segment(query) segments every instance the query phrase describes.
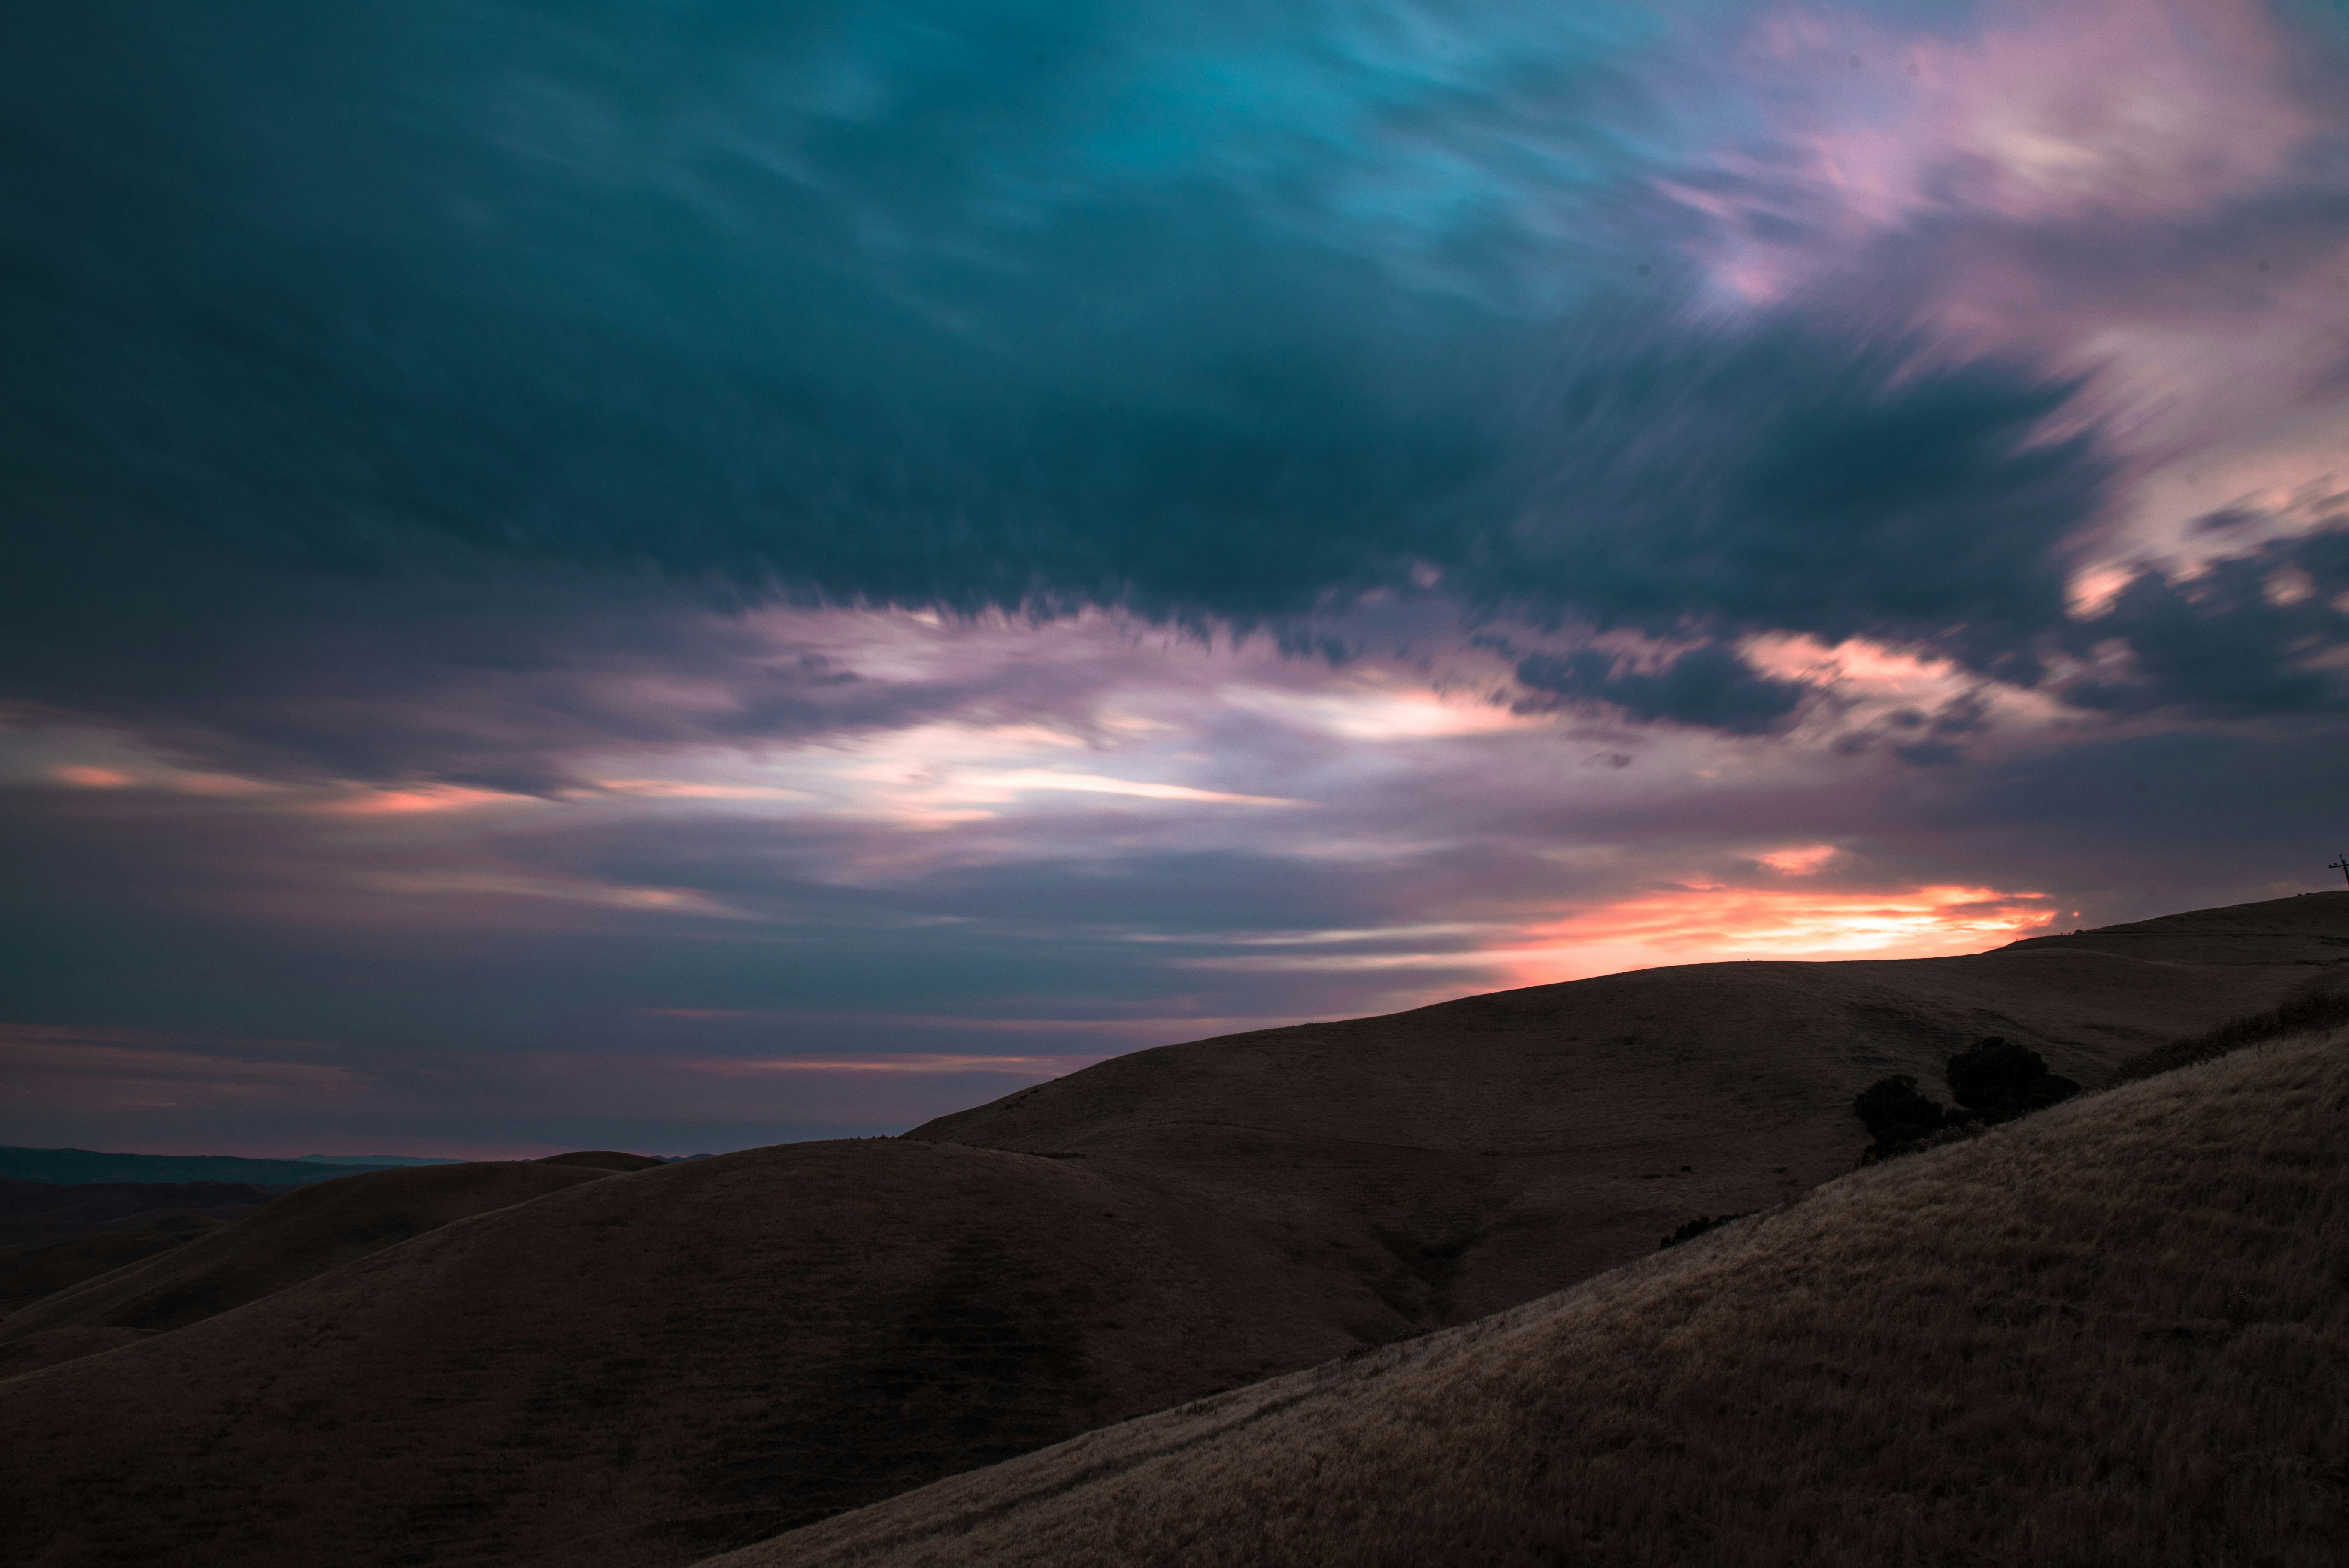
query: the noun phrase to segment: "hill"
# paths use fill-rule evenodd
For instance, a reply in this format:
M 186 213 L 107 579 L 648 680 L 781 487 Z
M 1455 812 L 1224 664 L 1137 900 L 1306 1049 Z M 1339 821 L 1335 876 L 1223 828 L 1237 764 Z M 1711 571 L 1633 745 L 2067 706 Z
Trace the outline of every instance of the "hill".
M 1182 1175 L 1228 1212 L 1249 1215 L 1295 1243 L 1343 1254 L 1410 1327 L 1432 1327 L 1495 1311 L 1641 1255 L 1688 1218 L 1764 1208 L 1848 1169 L 1862 1145 L 1848 1103 L 1870 1080 L 1901 1071 L 1937 1084 L 1945 1057 L 1988 1035 L 2004 1036 L 2040 1051 L 2057 1073 L 2094 1085 L 2146 1048 L 2203 1031 L 2309 988 L 2349 985 L 2349 892 L 2265 902 L 2020 943 L 1983 954 L 1937 959 L 1815 963 L 1739 962 L 1659 968 L 1468 998 L 1388 1016 L 1255 1032 L 1129 1055 L 916 1129 L 906 1137 L 1081 1157 L 1098 1168 Z
M 2344 978 L 2349 894 L 2225 909 L 1945 960 L 1692 965 L 1505 993 L 1380 1018 L 1244 1035 L 1125 1057 L 891 1140 L 792 1145 L 615 1174 L 451 1223 L 210 1318 L 131 1343 L 80 1339 L 98 1354 L 11 1380 L 0 1403 L 0 1443 L 30 1460 L 0 1479 L 0 1554 L 48 1563 L 456 1563 L 627 1568 L 683 1563 L 1119 1420 L 1529 1301 L 1653 1251 L 1656 1238 L 1692 1216 L 1775 1205 L 1848 1168 L 1866 1137 L 1847 1108 L 1859 1087 L 1890 1070 L 1937 1077 L 1942 1054 L 1992 1032 L 2030 1044 L 2068 1076 L 2098 1082 L 2123 1058 Z
M 358 1564 L 474 1561 L 509 1565 L 678 1563 L 1200 1392 L 1324 1359 L 1359 1343 L 1338 1325 L 1378 1313 L 1377 1300 L 1185 1196 L 1100 1177 L 1075 1162 L 933 1143 L 889 1140 L 790 1145 L 606 1177 L 442 1227 L 300 1284 L 181 1328 L 8 1381 L 0 1406 L 0 1445 L 27 1462 L 0 1469 L 0 1559 L 49 1563 Z
M 281 1195 L 286 1189 L 231 1182 L 57 1184 L 0 1179 L 0 1246 L 20 1246 L 109 1232 L 140 1231 L 177 1215 L 193 1213 L 225 1221 L 238 1219 Z
M 0 1346 L 66 1329 L 112 1328 L 158 1332 L 177 1328 L 295 1284 L 462 1218 L 598 1180 L 603 1173 L 592 1168 L 533 1162 L 479 1162 L 381 1170 L 336 1179 L 295 1191 L 240 1222 L 168 1252 L 69 1286 L 0 1320 Z
M 0 1178 L 55 1184 L 227 1182 L 286 1187 L 329 1180 L 371 1167 L 360 1165 L 336 1166 L 295 1160 L 258 1160 L 230 1156 L 189 1156 L 114 1153 L 72 1149 L 40 1149 L 0 1145 Z
M 1720 1564 L 1726 1568 L 1852 1568 L 1884 1563 L 2331 1564 L 2349 1532 L 2349 1035 L 2254 1049 L 2058 1108 L 1978 1140 L 1847 1176 L 1797 1202 L 1563 1294 L 1476 1324 L 1107 1429 L 705 1563 L 702 1568 L 1042 1568 L 1323 1564 Z
M 139 1229 L 107 1232 L 0 1249 L 0 1319 L 18 1308 L 102 1274 L 181 1246 L 226 1222 L 210 1215 L 184 1212 L 158 1217 Z

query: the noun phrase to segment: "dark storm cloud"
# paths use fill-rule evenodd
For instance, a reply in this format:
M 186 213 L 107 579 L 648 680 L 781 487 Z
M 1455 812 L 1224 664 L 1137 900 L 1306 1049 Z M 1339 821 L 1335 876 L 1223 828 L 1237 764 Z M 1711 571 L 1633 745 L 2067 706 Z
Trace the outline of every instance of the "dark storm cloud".
M 1805 691 L 1800 684 L 1764 677 L 1731 649 L 1707 645 L 1679 654 L 1655 669 L 1640 669 L 1630 656 L 1591 647 L 1563 655 L 1536 655 L 1519 662 L 1515 672 L 1519 684 L 1543 696 L 1520 702 L 1522 711 L 1566 703 L 1608 703 L 1636 721 L 1666 717 L 1738 734 L 1762 734 L 1783 728 L 1800 707 Z
M 1919 345 L 1880 325 L 1812 314 L 1737 330 L 1682 315 L 1674 290 L 1632 291 L 1626 262 L 1662 223 L 1620 135 L 1653 109 L 1605 38 L 1558 36 L 1467 75 L 1437 78 L 1362 45 L 1334 93 L 1294 23 L 1156 9 L 435 4 L 380 11 L 302 5 L 50 7 L 19 26 L 0 75 L 8 165 L 0 406 L 12 529 L 10 681 L 63 707 L 178 713 L 368 776 L 540 777 L 523 701 L 493 700 L 471 727 L 516 727 L 513 762 L 476 758 L 397 722 L 359 745 L 304 704 L 191 699 L 191 686 L 275 661 L 331 679 L 461 686 L 469 663 L 394 633 L 361 655 L 345 630 L 352 594 L 314 574 L 400 583 L 462 563 L 501 584 L 554 562 L 842 602 L 1039 609 L 1105 602 L 1202 621 L 1293 616 L 1436 570 L 1448 593 L 1539 617 L 1705 637 L 1767 628 L 1919 641 L 2012 679 L 2034 677 L 2034 639 L 2060 622 L 2062 544 L 2100 509 L 2110 469 L 2091 438 L 2036 438 L 2080 390 L 2015 363 L 1918 370 Z M 1545 150 L 1548 201 L 1584 213 L 1584 235 L 1537 253 L 1508 215 L 1506 156 L 1442 211 L 1364 181 L 1419 149 L 1506 148 Z M 1640 717 L 1750 727 L 1764 686 L 1725 698 L 1698 666 L 1619 691 Z M 646 614 L 534 634 L 688 662 L 709 652 Z M 119 656 L 126 601 L 149 635 L 199 651 L 175 672 Z M 380 586 L 383 616 L 434 623 L 447 596 Z M 1515 274 L 1467 287 L 1443 259 L 1473 253 Z
M 1933 647 L 1972 667 L 2028 684 L 2038 674 L 2032 641 L 2064 622 L 2064 546 L 2071 532 L 2097 518 L 2114 466 L 2091 437 L 2039 438 L 2083 388 L 2016 364 L 1924 365 L 1923 344 L 1899 332 L 1850 330 L 1797 315 L 1745 331 L 1627 342 L 1601 337 L 1573 356 L 1561 384 L 1534 405 L 1541 481 L 1508 536 L 1495 582 L 1599 618 L 1663 631 L 1677 622 L 1809 632 L 1831 640 L 1863 634 Z
M 2124 712 L 2171 710 L 2224 717 L 2341 712 L 2349 707 L 2349 681 L 2333 655 L 2349 637 L 2349 523 L 2337 522 L 2310 533 L 2269 542 L 2244 554 L 2218 558 L 2182 580 L 2150 566 L 2134 575 L 2103 613 L 2083 622 L 2074 634 L 2077 645 L 2090 652 L 2107 647 L 2125 651 L 2127 658 L 2117 674 L 2084 676 L 2063 686 L 2065 699 L 2083 707 Z

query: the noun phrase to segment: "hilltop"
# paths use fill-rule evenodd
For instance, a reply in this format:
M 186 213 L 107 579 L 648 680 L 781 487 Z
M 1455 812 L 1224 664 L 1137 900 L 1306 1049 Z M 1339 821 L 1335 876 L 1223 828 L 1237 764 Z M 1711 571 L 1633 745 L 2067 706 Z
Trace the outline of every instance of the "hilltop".
M 1847 1108 L 1856 1090 L 1889 1071 L 1937 1077 L 1943 1055 L 1992 1032 L 2030 1045 L 2066 1075 L 2095 1085 L 2141 1051 L 2349 979 L 2349 894 L 2218 909 L 1945 960 L 1683 965 L 1471 998 L 1389 1017 L 1265 1031 L 1134 1054 L 888 1140 L 798 1144 L 597 1176 L 450 1222 L 166 1333 L 72 1319 L 57 1349 L 94 1352 L 7 1382 L 0 1441 L 34 1460 L 0 1476 L 0 1550 L 42 1563 L 494 1563 L 633 1568 L 687 1563 L 1113 1423 L 1270 1377 L 1514 1308 L 1654 1253 L 1657 1238 L 1694 1215 L 1775 1207 L 1848 1169 L 1866 1137 Z M 140 1267 L 239 1254 L 244 1222 Z

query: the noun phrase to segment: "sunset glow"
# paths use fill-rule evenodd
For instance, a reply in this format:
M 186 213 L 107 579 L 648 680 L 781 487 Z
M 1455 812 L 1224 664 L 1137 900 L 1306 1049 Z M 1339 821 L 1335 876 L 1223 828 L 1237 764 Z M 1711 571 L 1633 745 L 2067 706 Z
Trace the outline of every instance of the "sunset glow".
M 0 469 L 0 819 L 13 1017 L 85 1028 L 3 1142 L 307 1141 L 306 1091 L 375 1147 L 723 1149 L 891 1130 L 1120 1052 L 1651 965 L 1923 957 L 2332 886 L 2349 717 L 2349 16 L 2259 0 L 1680 5 L 746 6 L 278 6 L 262 29 L 211 0 L 26 10 L 0 82 L 26 201 L 0 204 L 0 402 L 26 439 Z
M 2051 930 L 2055 916 L 2044 894 L 1963 886 L 1930 886 L 1890 893 L 1818 894 L 1726 888 L 1698 888 L 1630 900 L 1526 930 L 1532 944 L 1505 955 L 1518 984 L 1533 984 L 1664 964 L 1748 959 L 1914 958 L 1976 952 Z

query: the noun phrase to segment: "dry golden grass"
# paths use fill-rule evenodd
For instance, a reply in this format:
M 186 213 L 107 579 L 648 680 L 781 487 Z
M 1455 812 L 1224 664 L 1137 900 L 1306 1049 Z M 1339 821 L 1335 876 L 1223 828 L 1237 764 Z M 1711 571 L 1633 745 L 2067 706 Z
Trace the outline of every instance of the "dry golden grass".
M 978 1568 L 981 1565 L 1623 1564 L 1881 1568 L 1889 1564 L 2129 1564 L 2136 1568 L 2314 1568 L 2341 1562 L 2349 1513 L 2349 1037 L 2338 1033 L 2266 1046 L 2074 1102 L 1981 1138 L 1849 1175 L 1785 1207 L 1494 1318 L 1119 1426 L 709 1561 L 709 1568 Z

